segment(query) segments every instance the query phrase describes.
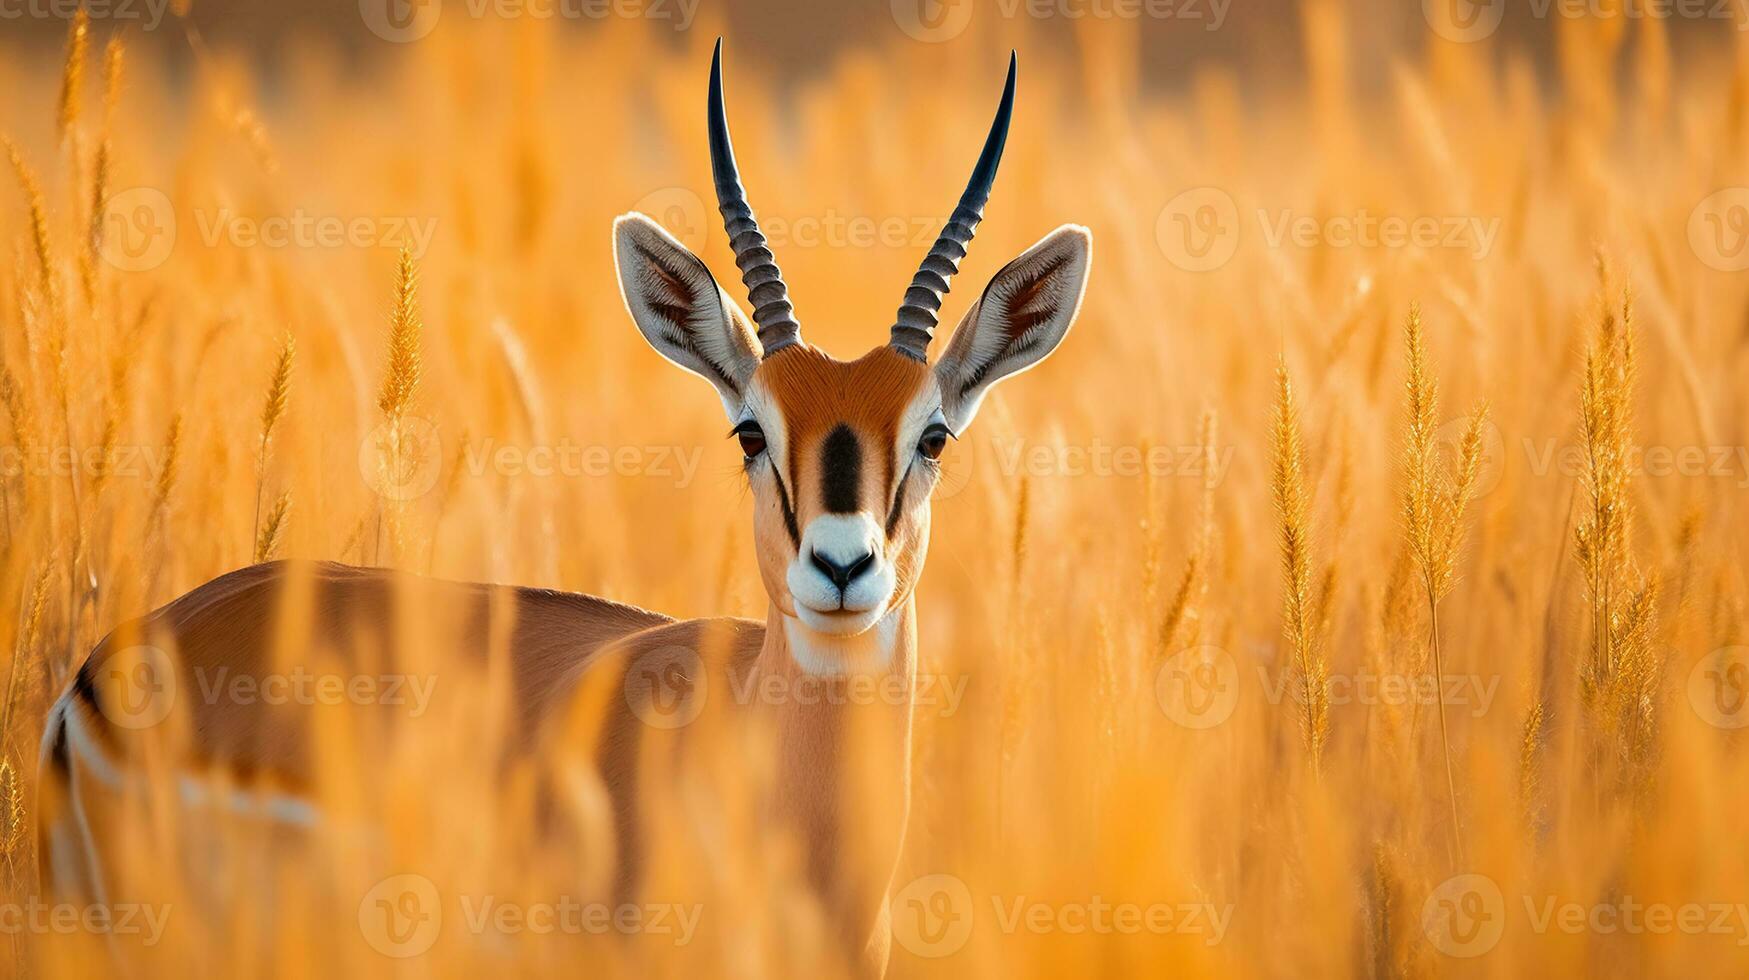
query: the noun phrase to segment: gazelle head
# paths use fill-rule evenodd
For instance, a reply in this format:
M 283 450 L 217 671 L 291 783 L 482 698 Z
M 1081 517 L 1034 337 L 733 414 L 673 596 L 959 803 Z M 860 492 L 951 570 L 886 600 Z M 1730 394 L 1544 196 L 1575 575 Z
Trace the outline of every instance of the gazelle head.
M 907 602 L 922 570 L 930 528 L 929 504 L 946 441 L 964 432 L 992 384 L 1042 361 L 1066 335 L 1080 304 L 1090 260 L 1091 236 L 1084 226 L 1063 225 L 1000 270 L 964 316 L 938 361 L 927 362 L 939 310 L 989 198 L 1008 130 L 1014 97 L 1015 67 L 1012 57 L 1000 105 L 967 190 L 906 291 L 888 340 L 854 361 L 838 361 L 802 341 L 783 278 L 745 196 L 734 159 L 723 107 L 720 40 L 712 64 L 708 109 L 711 159 L 720 208 L 752 310 L 750 317 L 722 290 L 701 260 L 650 219 L 634 212 L 615 221 L 615 256 L 623 297 L 641 333 L 664 357 L 708 380 L 717 389 L 740 444 L 756 504 L 755 535 L 763 582 L 803 668 L 827 672 L 842 667 L 828 651 L 847 651 L 849 638 L 894 626 L 891 612 Z

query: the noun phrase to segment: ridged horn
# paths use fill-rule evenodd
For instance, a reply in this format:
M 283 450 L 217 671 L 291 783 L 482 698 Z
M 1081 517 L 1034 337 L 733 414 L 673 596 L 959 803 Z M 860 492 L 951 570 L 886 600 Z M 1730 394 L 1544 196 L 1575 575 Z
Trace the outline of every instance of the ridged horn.
M 721 63 L 722 41 L 719 37 L 713 56 L 708 101 L 709 146 L 716 193 L 725 228 L 752 307 L 751 313 L 766 356 L 800 341 L 800 331 L 783 277 L 753 214 L 737 169 L 729 133 L 724 104 Z
M 919 360 L 927 360 L 927 349 L 937 325 L 940 307 L 979 224 L 988 201 L 1009 130 L 1015 90 L 1017 58 L 1012 52 L 1005 87 L 996 115 L 969 183 L 957 206 L 911 282 L 892 328 L 890 346 Z

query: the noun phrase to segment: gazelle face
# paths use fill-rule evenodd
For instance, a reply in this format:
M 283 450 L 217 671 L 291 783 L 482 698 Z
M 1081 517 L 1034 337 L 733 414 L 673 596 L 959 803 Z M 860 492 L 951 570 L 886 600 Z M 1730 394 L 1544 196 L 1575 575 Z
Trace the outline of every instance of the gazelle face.
M 927 545 L 930 496 L 949 434 L 934 381 L 925 365 L 884 346 L 851 363 L 840 362 L 797 344 L 775 354 L 754 372 L 736 429 L 757 503 L 755 531 L 764 582 L 775 606 L 811 632 L 828 635 L 857 634 L 873 626 L 914 587 Z
M 783 282 L 739 185 L 722 113 L 719 59 L 712 68 L 711 139 L 716 181 L 731 241 L 754 307 L 752 319 L 721 289 L 702 261 L 646 216 L 628 213 L 614 222 L 615 254 L 623 296 L 640 332 L 664 357 L 708 380 L 722 397 L 755 499 L 755 536 L 764 586 L 804 669 L 833 672 L 854 637 L 890 633 L 922 570 L 930 529 L 929 503 L 947 441 L 965 432 L 990 386 L 1041 361 L 1065 336 L 1080 305 L 1090 260 L 1091 237 L 1085 228 L 1065 224 L 1003 268 L 964 316 L 941 359 L 930 365 L 926 355 L 940 303 L 988 197 L 1013 101 L 1013 64 L 1001 107 L 967 193 L 909 288 L 888 342 L 853 361 L 839 361 L 802 342 Z

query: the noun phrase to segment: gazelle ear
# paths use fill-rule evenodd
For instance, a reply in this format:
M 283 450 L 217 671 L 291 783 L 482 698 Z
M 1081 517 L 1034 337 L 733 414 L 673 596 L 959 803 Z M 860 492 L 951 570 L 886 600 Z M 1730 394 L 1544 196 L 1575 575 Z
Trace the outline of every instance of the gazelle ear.
M 711 382 L 717 389 L 732 420 L 739 415 L 747 382 L 762 359 L 763 349 L 744 312 L 722 291 L 702 261 L 648 217 L 633 211 L 614 221 L 614 252 L 619 281 L 625 304 L 642 335 L 663 357 Z
M 969 424 L 986 392 L 997 380 L 1029 369 L 1053 351 L 1067 333 L 1081 304 L 1091 257 L 1091 234 L 1086 227 L 1064 224 L 1000 270 L 959 324 L 935 369 L 943 400 L 943 413 L 952 432 L 959 433 Z

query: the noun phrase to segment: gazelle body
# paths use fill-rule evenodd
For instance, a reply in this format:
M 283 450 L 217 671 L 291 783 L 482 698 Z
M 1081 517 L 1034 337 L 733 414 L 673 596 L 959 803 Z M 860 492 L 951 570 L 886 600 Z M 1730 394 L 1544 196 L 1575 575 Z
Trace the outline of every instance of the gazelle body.
M 339 659 L 340 671 L 368 669 L 363 650 L 390 654 L 411 641 L 397 626 L 401 598 L 442 612 L 437 629 L 459 648 L 506 651 L 519 745 L 538 755 L 558 739 L 587 738 L 612 801 L 618 883 L 634 890 L 645 846 L 639 780 L 650 777 L 642 754 L 686 735 L 686 728 L 653 735 L 644 709 L 655 688 L 633 683 L 653 658 L 684 689 L 746 684 L 752 676 L 830 685 L 882 678 L 905 696 L 874 705 L 837 698 L 710 701 L 714 710 L 768 726 L 779 743 L 768 812 L 802 842 L 808 874 L 849 954 L 878 975 L 888 961 L 887 888 L 903 842 L 910 801 L 911 694 L 916 669 L 915 592 L 930 537 L 930 499 L 946 440 L 964 431 L 992 383 L 1034 365 L 1061 342 L 1078 309 L 1091 256 L 1086 229 L 1064 225 L 1001 270 L 966 314 L 938 362 L 925 360 L 938 309 L 990 194 L 1012 110 L 1015 66 L 969 188 L 906 294 L 889 342 L 850 362 L 837 361 L 802 342 L 786 289 L 740 186 L 723 111 L 719 48 L 712 70 L 709 113 L 713 167 L 724 219 L 752 304 L 751 318 L 723 291 L 700 260 L 649 219 L 632 213 L 615 221 L 614 246 L 622 292 L 635 324 L 659 353 L 714 385 L 740 442 L 754 503 L 754 537 L 769 609 L 764 623 L 736 618 L 681 621 L 597 598 L 542 590 L 433 581 L 384 570 L 311 563 L 260 565 L 222 576 L 112 634 L 95 650 L 51 712 L 43 748 L 39 814 L 43 877 L 50 892 L 102 898 L 117 815 L 105 809 L 141 753 L 127 695 L 147 655 L 147 673 L 267 676 L 301 654 L 283 649 L 287 632 Z M 306 719 L 298 712 L 188 697 L 184 763 L 270 777 L 283 794 L 273 817 L 307 819 L 298 794 L 314 778 Z

